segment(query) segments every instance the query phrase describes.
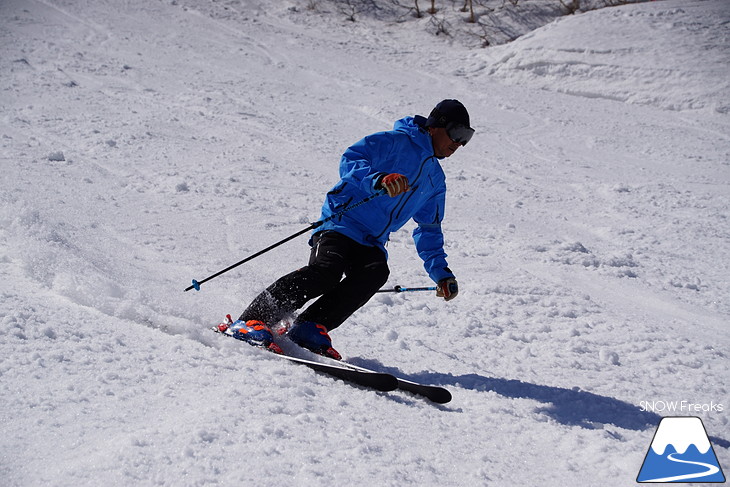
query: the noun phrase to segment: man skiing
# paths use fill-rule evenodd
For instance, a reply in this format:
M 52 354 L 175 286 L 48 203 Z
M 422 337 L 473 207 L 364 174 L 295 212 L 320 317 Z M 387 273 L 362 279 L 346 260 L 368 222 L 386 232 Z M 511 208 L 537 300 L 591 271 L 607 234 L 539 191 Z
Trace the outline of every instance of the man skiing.
M 316 353 L 340 360 L 341 356 L 333 347 L 328 332 L 339 326 L 354 312 L 366 303 L 387 280 L 389 274 L 386 246 L 390 233 L 399 229 L 412 218 L 418 225 L 413 234 L 417 251 L 429 276 L 437 285 L 437 296 L 451 301 L 458 293 L 457 280 L 447 264 L 441 222 L 444 215 L 446 185 L 439 159 L 449 157 L 460 147 L 467 144 L 474 132 L 466 109 L 458 100 L 443 100 L 433 109 L 428 118 L 417 115 L 396 120 L 393 130 L 369 135 L 347 149 L 340 161 L 340 181 L 326 194 L 321 220 L 336 215 L 317 228 L 310 241 L 311 251 L 308 265 L 278 279 L 252 301 L 236 322 L 230 324 L 230 330 L 236 337 L 258 345 L 276 349 L 270 327 L 302 307 L 310 300 L 318 298 L 296 317 L 287 335 L 293 342 Z M 347 206 L 377 193 L 388 196 L 375 198 L 366 204 L 342 212 Z

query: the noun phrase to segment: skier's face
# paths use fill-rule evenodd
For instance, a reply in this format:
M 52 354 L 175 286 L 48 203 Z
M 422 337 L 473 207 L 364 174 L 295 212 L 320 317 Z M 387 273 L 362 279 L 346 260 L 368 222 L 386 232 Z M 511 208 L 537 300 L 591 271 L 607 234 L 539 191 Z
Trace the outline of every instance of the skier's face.
M 463 144 L 454 141 L 449 137 L 445 128 L 438 128 L 432 127 L 428 130 L 431 134 L 434 151 L 434 155 L 439 158 L 450 157 Z

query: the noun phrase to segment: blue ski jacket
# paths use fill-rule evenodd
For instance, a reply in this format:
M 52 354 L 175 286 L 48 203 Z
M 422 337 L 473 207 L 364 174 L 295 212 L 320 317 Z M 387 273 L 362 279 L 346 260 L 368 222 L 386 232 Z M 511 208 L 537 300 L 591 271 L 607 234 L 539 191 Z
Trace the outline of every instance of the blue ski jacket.
M 315 232 L 334 231 L 345 235 L 361 244 L 380 247 L 387 255 L 385 247 L 391 232 L 398 230 L 412 218 L 418 225 L 413 232 L 416 248 L 427 272 L 434 282 L 454 276 L 448 268 L 441 225 L 444 214 L 446 185 L 444 173 L 437 158 L 434 154 L 431 138 L 424 126 L 426 119 L 418 115 L 414 117 L 406 117 L 395 122 L 393 130 L 375 133 L 360 140 L 345 151 L 340 162 L 340 180 L 327 195 L 322 210 L 321 219 L 325 219 L 377 192 L 375 185 L 383 175 L 399 172 L 408 178 L 410 190 L 396 197 L 381 196 L 350 210 L 318 227 Z

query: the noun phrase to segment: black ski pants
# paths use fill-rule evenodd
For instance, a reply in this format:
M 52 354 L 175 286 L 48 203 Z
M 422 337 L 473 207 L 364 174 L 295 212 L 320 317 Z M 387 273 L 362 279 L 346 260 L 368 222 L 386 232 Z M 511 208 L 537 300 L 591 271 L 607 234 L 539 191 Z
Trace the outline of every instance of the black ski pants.
M 385 252 L 376 247 L 362 245 L 339 233 L 332 231 L 326 231 L 314 235 L 311 253 L 308 265 L 282 277 L 257 296 L 239 318 L 245 321 L 255 319 L 273 325 L 303 306 L 310 300 L 318 298 L 297 317 L 295 321 L 311 321 L 325 326 L 328 331 L 338 327 L 353 313 L 365 304 L 388 279 L 389 273 Z

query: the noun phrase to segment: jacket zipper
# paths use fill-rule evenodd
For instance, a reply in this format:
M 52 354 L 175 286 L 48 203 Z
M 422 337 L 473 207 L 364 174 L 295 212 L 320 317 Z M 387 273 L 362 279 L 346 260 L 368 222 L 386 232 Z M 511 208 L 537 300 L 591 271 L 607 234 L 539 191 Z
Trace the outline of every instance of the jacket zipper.
M 387 223 L 383 229 L 375 238 L 377 240 L 389 229 L 394 217 L 397 219 L 409 200 L 413 195 L 418 188 L 418 186 L 412 186 L 411 192 L 404 198 L 402 198 L 400 203 L 390 212 L 389 219 Z M 421 164 L 418 172 L 413 182 L 417 182 L 421 176 L 426 163 L 429 160 L 434 156 L 432 155 L 424 159 Z

